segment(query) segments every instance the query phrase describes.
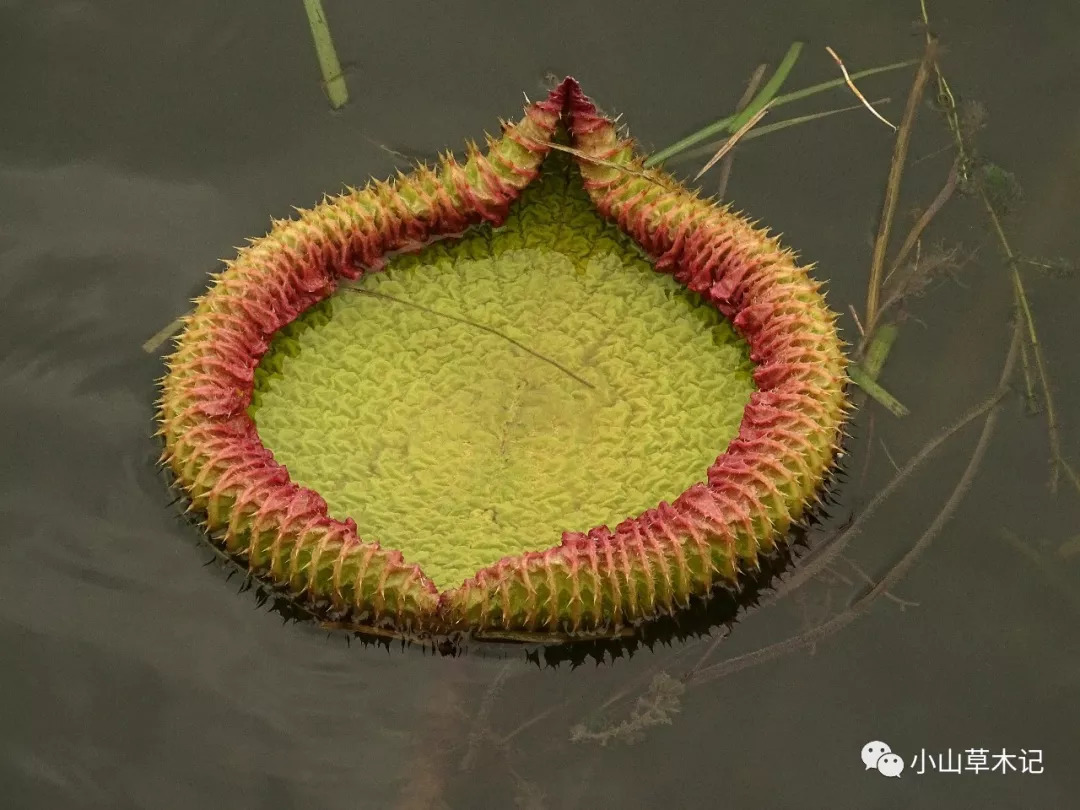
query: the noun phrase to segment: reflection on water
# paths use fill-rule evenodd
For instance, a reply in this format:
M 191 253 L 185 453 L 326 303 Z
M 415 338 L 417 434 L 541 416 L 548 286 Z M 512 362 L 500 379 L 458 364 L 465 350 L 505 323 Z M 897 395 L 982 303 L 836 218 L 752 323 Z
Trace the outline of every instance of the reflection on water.
M 175 516 L 156 469 L 151 409 L 161 365 L 139 345 L 179 312 L 234 243 L 327 191 L 391 172 L 394 160 L 377 143 L 431 153 L 512 112 L 550 66 L 579 75 L 587 91 L 625 111 L 642 141 L 662 146 L 732 108 L 755 65 L 778 59 L 793 38 L 809 40 L 791 86 L 836 78 L 827 43 L 855 70 L 919 53 L 909 25 L 919 4 L 836 3 L 704 5 L 669 15 L 600 3 L 555 16 L 543 4 L 407 12 L 391 4 L 357 10 L 326 2 L 341 58 L 352 66 L 349 107 L 328 112 L 300 4 L 217 4 L 201 0 L 163 14 L 153 4 L 0 4 L 8 37 L 0 99 L 8 113 L 0 140 L 0 303 L 0 437 L 5 451 L 0 492 L 0 638 L 5 650 L 0 697 L 0 782 L 11 807 L 638 807 L 704 805 L 721 795 L 734 806 L 1073 807 L 1080 782 L 1068 763 L 1078 695 L 1076 492 L 1048 493 L 1046 415 L 1029 417 L 1016 396 L 1007 397 L 966 499 L 904 577 L 865 610 L 846 611 L 919 539 L 963 476 L 984 422 L 976 418 L 911 475 L 818 575 L 742 618 L 737 632 L 655 646 L 598 666 L 540 668 L 516 656 L 435 657 L 420 648 L 350 646 L 304 625 L 289 624 L 223 583 L 194 531 Z M 953 92 L 976 96 L 990 112 L 981 148 L 1023 181 L 1026 202 L 1005 223 L 1015 249 L 1033 257 L 1080 256 L 1072 224 L 1080 207 L 1074 92 L 1076 9 L 1064 4 L 955 4 L 937 11 Z M 902 420 L 869 408 L 852 424 L 851 454 L 829 519 L 809 536 L 812 551 L 837 532 L 925 443 L 994 391 L 1009 344 L 1010 284 L 980 210 L 957 198 L 925 237 L 978 251 L 957 284 L 945 279 L 914 304 L 881 380 L 912 412 Z M 848 113 L 740 146 L 728 192 L 739 208 L 771 225 L 827 278 L 833 308 L 862 307 L 870 249 L 893 135 L 871 116 Z M 1080 459 L 1076 352 L 1069 351 L 1076 280 L 1023 272 L 1054 387 L 1065 456 Z M 1044 774 L 904 774 L 897 780 L 866 772 L 859 753 L 868 740 L 884 740 L 908 762 L 922 749 L 1042 749 Z M 947 135 L 926 105 L 910 149 L 919 162 L 904 180 L 901 218 L 937 193 L 947 169 Z M 865 87 L 898 120 L 909 77 L 895 74 Z M 842 625 L 772 647 L 841 615 Z M 851 103 L 839 92 L 799 112 Z

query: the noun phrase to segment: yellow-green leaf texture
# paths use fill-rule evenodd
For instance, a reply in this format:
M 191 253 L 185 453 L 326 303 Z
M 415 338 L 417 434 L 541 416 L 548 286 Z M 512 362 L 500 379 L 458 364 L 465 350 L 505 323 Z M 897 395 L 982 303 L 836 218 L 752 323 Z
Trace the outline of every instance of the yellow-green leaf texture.
M 320 492 L 336 519 L 354 518 L 361 537 L 403 551 L 406 562 L 419 564 L 440 590 L 452 588 L 503 557 L 557 545 L 562 532 L 615 524 L 675 497 L 699 480 L 735 434 L 753 386 L 746 346 L 716 309 L 652 266 L 632 240 L 599 216 L 585 192 L 577 165 L 558 151 L 547 158 L 540 178 L 527 187 L 502 227 L 480 226 L 464 236 L 391 259 L 385 270 L 345 288 L 281 331 L 259 367 L 252 413 L 262 439 L 295 482 Z

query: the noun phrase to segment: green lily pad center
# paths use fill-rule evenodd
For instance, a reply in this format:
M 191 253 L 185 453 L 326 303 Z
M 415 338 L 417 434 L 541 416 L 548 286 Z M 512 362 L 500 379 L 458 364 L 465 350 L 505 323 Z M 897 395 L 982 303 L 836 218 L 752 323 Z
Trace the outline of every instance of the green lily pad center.
M 700 480 L 734 437 L 754 387 L 746 344 L 715 309 L 667 275 L 658 274 L 629 237 L 599 216 L 585 193 L 577 166 L 560 153 L 547 157 L 540 178 L 527 187 L 501 228 L 484 226 L 389 260 L 383 272 L 362 276 L 279 331 L 257 370 L 251 412 L 262 440 L 296 483 L 319 492 L 335 519 L 354 518 L 361 537 L 401 551 L 407 562 L 416 563 L 441 591 L 451 588 L 504 557 L 558 545 L 562 532 L 615 524 L 675 497 Z

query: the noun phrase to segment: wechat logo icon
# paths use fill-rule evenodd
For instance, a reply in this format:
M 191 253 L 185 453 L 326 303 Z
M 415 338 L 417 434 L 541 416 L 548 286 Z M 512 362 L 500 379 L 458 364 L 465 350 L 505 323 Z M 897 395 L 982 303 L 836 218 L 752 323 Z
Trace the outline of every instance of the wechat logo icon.
M 880 741 L 871 741 L 864 745 L 861 752 L 861 758 L 866 770 L 874 769 L 884 776 L 899 778 L 904 768 L 904 760 L 898 755 L 893 752 L 888 744 Z

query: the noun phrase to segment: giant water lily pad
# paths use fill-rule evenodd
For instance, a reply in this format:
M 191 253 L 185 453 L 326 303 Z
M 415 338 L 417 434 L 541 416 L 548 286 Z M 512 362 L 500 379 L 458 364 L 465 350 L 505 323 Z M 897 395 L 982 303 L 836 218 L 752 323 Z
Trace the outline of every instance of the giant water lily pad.
M 569 78 L 481 152 L 470 146 L 469 157 L 332 198 L 252 243 L 222 272 L 186 323 L 164 381 L 160 421 L 169 465 L 215 541 L 252 571 L 320 615 L 349 627 L 415 636 L 468 632 L 480 636 L 557 639 L 612 634 L 740 581 L 803 518 L 832 464 L 845 411 L 843 358 L 832 315 L 806 270 L 768 234 L 650 169 Z

